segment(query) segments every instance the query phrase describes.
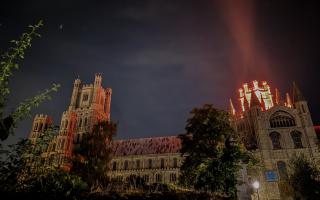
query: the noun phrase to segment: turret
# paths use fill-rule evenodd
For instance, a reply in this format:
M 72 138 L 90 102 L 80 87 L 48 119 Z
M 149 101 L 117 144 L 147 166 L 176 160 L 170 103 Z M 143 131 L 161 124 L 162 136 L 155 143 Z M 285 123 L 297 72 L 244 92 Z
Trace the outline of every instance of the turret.
M 302 101 L 306 101 L 302 93 L 294 81 L 293 84 L 293 99 L 294 103 L 300 102 Z
M 81 81 L 78 77 L 76 80 L 75 78 L 74 85 L 72 95 L 70 104 L 69 109 L 75 109 L 77 105 L 77 101 L 80 88 L 81 84 Z
M 106 120 L 110 120 L 110 112 L 111 100 L 112 90 L 111 88 L 107 88 L 105 91 L 106 96 L 104 108 L 104 112 L 107 114 L 107 118 L 109 118 Z
M 290 108 L 294 107 L 293 106 L 291 98 L 289 94 L 290 93 L 286 93 L 286 101 L 285 105 Z
M 234 116 L 236 113 L 233 103 L 230 97 L 229 102 L 229 112 L 230 116 Z
M 101 74 L 96 74 L 95 77 L 94 85 L 93 98 L 93 104 L 99 104 L 99 103 L 101 96 L 101 92 L 104 92 L 101 90 L 103 90 L 101 86 L 102 82 L 102 78 Z
M 309 113 L 309 111 L 308 107 L 307 102 L 302 93 L 294 81 L 293 84 L 293 99 L 294 107 L 301 113 Z
M 280 104 L 280 94 L 278 88 L 276 88 L 275 91 L 275 104 L 278 105 Z
M 95 87 L 98 86 L 98 87 L 101 86 L 102 81 L 102 77 L 101 74 L 96 74 L 95 77 L 94 85 Z

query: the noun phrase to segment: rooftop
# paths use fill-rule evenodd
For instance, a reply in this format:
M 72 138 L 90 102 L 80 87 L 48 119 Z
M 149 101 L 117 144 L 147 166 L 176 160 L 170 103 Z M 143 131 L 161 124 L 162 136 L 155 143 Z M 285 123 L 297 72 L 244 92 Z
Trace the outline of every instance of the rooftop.
M 117 140 L 113 141 L 113 155 L 116 156 L 136 155 L 157 154 L 174 153 L 178 153 L 181 147 L 181 140 L 176 136 L 169 136 L 165 137 L 161 137 L 143 138 L 134 139 L 122 140 Z

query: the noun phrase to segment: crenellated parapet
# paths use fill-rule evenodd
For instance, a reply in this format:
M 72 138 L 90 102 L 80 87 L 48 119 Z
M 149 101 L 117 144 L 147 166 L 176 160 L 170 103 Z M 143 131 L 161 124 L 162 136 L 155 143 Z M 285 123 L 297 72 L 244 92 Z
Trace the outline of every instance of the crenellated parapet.
M 236 109 L 231 99 L 229 103 L 229 112 L 232 116 L 237 117 L 241 117 L 254 106 L 260 106 L 262 111 L 266 111 L 272 108 L 277 105 L 284 106 L 290 108 L 294 108 L 295 101 L 291 99 L 290 93 L 285 93 L 285 98 L 283 100 L 278 89 L 275 87 L 275 93 L 273 94 L 269 85 L 266 81 L 259 82 L 255 80 L 249 83 L 245 83 L 240 87 L 238 91 L 239 93 L 238 97 L 239 103 L 239 107 L 240 108 Z M 297 89 L 293 89 L 297 95 L 293 94 L 293 96 L 299 96 L 298 99 L 303 99 L 301 92 Z
M 317 137 L 314 128 L 307 102 L 296 84 L 293 85 L 293 93 L 285 93 L 282 98 L 278 89 L 275 89 L 274 95 L 271 91 L 270 87 L 266 81 L 261 82 L 253 81 L 250 83 L 245 83 L 239 90 L 239 101 L 237 111 L 231 99 L 229 103 L 230 124 L 238 135 L 245 147 L 253 153 L 260 162 L 263 167 L 258 173 L 258 175 L 250 173 L 249 171 L 244 173 L 244 182 L 247 181 L 248 187 L 252 187 L 249 180 L 259 180 L 261 186 L 259 192 L 263 199 L 280 199 L 280 192 L 278 183 L 284 178 L 283 174 L 287 172 L 289 161 L 293 155 L 303 154 L 309 159 L 316 163 L 320 164 L 320 156 L 318 152 Z

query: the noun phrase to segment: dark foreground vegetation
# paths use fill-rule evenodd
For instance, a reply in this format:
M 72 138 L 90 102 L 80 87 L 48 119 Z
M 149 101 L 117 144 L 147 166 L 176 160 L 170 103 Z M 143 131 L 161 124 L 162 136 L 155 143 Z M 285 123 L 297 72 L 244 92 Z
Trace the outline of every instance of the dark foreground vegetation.
M 165 192 L 161 193 L 149 193 L 151 194 L 137 193 L 126 194 L 112 193 L 103 195 L 91 194 L 81 195 L 77 195 L 77 197 L 66 197 L 63 195 L 52 194 L 42 193 L 7 193 L 3 194 L 5 199 L 29 199 L 38 200 L 42 199 L 49 200 L 65 199 L 70 200 L 76 199 L 97 200 L 124 200 L 128 199 L 133 200 L 198 200 L 196 199 L 205 200 L 221 200 L 227 198 L 222 198 L 214 197 L 206 193 L 183 192 L 182 193 L 172 192 Z

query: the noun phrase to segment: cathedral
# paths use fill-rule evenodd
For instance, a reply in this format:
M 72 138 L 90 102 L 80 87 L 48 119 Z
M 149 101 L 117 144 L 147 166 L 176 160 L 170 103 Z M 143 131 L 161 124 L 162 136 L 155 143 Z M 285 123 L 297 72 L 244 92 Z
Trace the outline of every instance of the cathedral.
M 281 199 L 281 189 L 278 184 L 287 174 L 288 161 L 293 155 L 303 153 L 311 160 L 320 165 L 316 131 L 319 135 L 320 127 L 314 127 L 306 100 L 297 86 L 293 85 L 292 99 L 288 92 L 285 96 L 285 100 L 282 99 L 278 90 L 273 94 L 267 82 L 254 81 L 239 88 L 239 107 L 238 111 L 230 98 L 230 124 L 239 135 L 248 150 L 252 151 L 263 166 L 258 173 L 253 173 L 243 165 L 239 178 L 244 184 L 239 185 L 239 199 L 249 199 L 272 200 Z M 113 159 L 110 164 L 110 177 L 119 180 L 124 180 L 131 175 L 141 176 L 148 183 L 159 183 L 176 184 L 178 180 L 179 170 L 184 158 L 180 155 L 181 141 L 177 136 L 167 136 L 121 140 L 114 140 L 112 144 Z M 83 134 L 89 132 L 94 124 L 100 121 L 109 121 L 112 89 L 102 87 L 102 75 L 96 74 L 94 84 L 83 84 L 79 78 L 74 81 L 70 104 L 66 111 L 62 113 L 60 126 L 55 129 L 57 133 L 43 154 L 44 159 L 50 164 L 63 167 L 69 169 L 71 165 L 64 161 L 72 155 L 72 147 L 80 142 Z M 41 114 L 35 116 L 29 138 L 34 143 L 39 134 L 54 124 L 50 116 Z M 259 181 L 260 186 L 256 193 L 249 194 L 253 181 Z M 254 176 L 251 174 L 259 174 Z

